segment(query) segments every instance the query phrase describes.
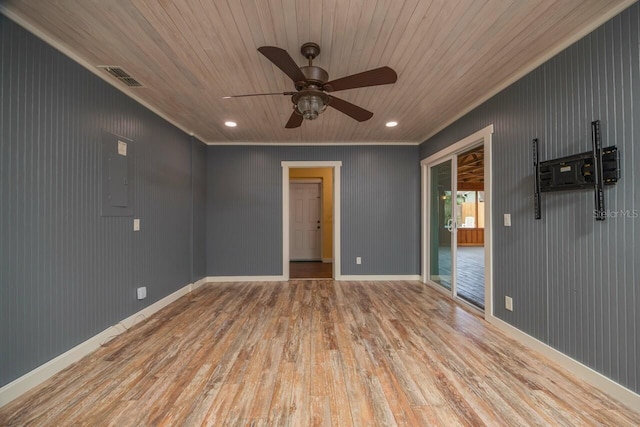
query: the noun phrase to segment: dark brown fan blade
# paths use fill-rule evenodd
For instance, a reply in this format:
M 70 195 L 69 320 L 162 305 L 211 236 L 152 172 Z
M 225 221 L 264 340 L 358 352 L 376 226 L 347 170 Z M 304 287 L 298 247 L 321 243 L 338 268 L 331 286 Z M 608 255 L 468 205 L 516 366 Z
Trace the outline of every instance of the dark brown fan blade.
M 293 59 L 286 50 L 277 47 L 269 46 L 263 46 L 257 49 L 262 54 L 292 79 L 294 83 L 303 82 L 307 82 L 307 79 Z
M 303 121 L 303 116 L 296 111 L 294 110 L 288 121 L 285 126 L 285 128 L 289 128 L 290 129 L 300 127 Z
M 368 120 L 373 116 L 373 113 L 360 107 L 348 102 L 333 96 L 329 96 L 330 100 L 328 105 L 347 115 L 360 122 Z
M 397 80 L 397 75 L 395 71 L 389 67 L 385 66 L 360 73 L 348 76 L 328 82 L 323 85 L 323 90 L 330 92 L 356 88 L 380 85 L 395 83 Z
M 237 95 L 225 96 L 221 98 L 223 99 L 237 98 L 246 97 L 260 96 L 277 95 L 293 95 L 297 92 L 279 92 L 277 93 L 261 93 L 251 94 Z

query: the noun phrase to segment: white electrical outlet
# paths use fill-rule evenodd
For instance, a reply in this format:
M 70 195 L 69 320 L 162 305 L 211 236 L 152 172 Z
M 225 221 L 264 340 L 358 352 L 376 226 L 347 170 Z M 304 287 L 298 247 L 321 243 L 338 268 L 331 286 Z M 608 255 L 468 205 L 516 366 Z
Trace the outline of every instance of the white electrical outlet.
M 137 299 L 140 300 L 145 299 L 147 296 L 147 288 L 145 287 L 141 287 L 137 288 Z
M 356 264 L 360 265 L 362 262 L 362 261 L 361 257 L 356 257 Z
M 133 220 L 133 230 L 136 231 L 140 231 L 140 219 L 137 219 L 137 218 Z
M 507 296 L 505 296 L 505 309 L 509 311 L 513 311 L 513 300 L 511 297 Z
M 510 213 L 506 213 L 505 215 L 504 213 L 504 226 L 509 227 L 511 226 L 511 217 Z

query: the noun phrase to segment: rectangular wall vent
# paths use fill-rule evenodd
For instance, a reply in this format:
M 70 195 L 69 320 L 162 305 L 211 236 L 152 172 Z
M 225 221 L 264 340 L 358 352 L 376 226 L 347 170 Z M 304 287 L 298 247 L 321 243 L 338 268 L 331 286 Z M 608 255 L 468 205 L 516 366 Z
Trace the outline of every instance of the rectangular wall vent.
M 132 77 L 124 70 L 118 66 L 97 66 L 104 70 L 111 75 L 129 87 L 142 87 L 142 84 Z

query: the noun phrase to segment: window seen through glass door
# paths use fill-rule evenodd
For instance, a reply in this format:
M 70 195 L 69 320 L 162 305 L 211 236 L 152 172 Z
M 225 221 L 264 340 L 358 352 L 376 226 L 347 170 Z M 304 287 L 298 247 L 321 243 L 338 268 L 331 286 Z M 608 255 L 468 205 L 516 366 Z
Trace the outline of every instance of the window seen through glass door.
M 458 191 L 456 201 L 456 223 L 458 224 L 458 228 L 484 228 L 484 191 Z

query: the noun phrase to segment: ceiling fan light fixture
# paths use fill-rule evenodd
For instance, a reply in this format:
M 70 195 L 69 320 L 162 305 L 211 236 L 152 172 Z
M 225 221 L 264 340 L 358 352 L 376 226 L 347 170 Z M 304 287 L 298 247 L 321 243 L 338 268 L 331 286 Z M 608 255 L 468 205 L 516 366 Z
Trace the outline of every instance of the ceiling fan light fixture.
M 237 123 L 233 121 L 227 121 L 223 124 L 225 124 L 225 126 L 230 127 L 236 127 L 237 125 Z
M 320 96 L 315 94 L 307 94 L 299 97 L 296 103 L 296 107 L 298 111 L 302 115 L 304 119 L 309 120 L 313 120 L 317 118 L 319 114 L 320 114 L 326 110 L 327 104 L 324 98 Z
M 390 128 L 393 127 L 397 126 L 398 124 L 398 122 L 394 121 L 390 121 L 386 123 L 385 126 Z
M 230 97 L 243 97 L 269 95 L 290 95 L 294 108 L 284 128 L 291 129 L 300 127 L 304 120 L 314 120 L 329 106 L 359 122 L 363 122 L 371 119 L 373 113 L 349 102 L 328 94 L 328 92 L 390 84 L 397 82 L 397 73 L 389 67 L 385 66 L 350 75 L 329 81 L 329 74 L 321 67 L 313 65 L 313 61 L 320 52 L 320 46 L 316 43 L 310 42 L 302 45 L 301 50 L 302 55 L 308 60 L 308 65 L 300 67 L 287 51 L 275 46 L 261 46 L 257 50 L 293 81 L 296 92 L 270 93 L 258 93 L 242 95 L 235 95 Z

